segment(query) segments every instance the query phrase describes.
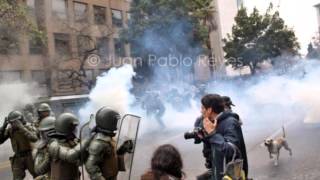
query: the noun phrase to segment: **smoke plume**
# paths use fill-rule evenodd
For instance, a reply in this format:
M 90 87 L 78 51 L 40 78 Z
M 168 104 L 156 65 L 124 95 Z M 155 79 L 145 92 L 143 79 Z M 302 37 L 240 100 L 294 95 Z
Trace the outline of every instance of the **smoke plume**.
M 35 84 L 28 84 L 26 83 L 16 82 L 14 83 L 6 83 L 0 84 L 0 100 L 1 98 L 0 107 L 0 116 L 1 122 L 10 112 L 14 110 L 18 110 L 28 103 L 33 103 L 39 95 L 35 90 L 38 89 Z

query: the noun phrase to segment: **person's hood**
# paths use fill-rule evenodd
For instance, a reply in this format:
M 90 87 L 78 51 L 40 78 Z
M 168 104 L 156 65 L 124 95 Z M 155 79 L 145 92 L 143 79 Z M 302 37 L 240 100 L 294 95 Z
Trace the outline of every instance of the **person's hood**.
M 218 120 L 218 124 L 219 123 L 231 117 L 231 118 L 238 119 L 235 117 L 235 113 L 234 113 L 230 111 L 225 111 L 223 112 L 222 112 L 219 114 L 218 115 L 216 118 Z

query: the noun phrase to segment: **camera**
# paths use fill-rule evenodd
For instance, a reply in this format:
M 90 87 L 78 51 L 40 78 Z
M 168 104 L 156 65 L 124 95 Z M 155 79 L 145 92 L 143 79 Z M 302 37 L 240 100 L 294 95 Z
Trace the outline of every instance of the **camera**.
M 184 133 L 184 138 L 187 139 L 197 139 L 201 138 L 199 136 L 200 133 L 200 135 L 203 134 L 203 128 L 199 127 L 197 127 L 192 131 L 191 131 Z

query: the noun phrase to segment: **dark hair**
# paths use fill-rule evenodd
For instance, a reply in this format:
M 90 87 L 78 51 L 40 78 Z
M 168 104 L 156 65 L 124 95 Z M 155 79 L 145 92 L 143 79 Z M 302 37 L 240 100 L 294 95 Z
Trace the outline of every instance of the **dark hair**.
M 204 96 L 203 96 L 201 100 L 202 105 L 207 109 L 210 108 L 212 108 L 213 111 L 218 114 L 224 111 L 224 102 L 221 96 L 217 94 L 208 94 Z
M 182 178 L 183 174 L 182 170 L 183 166 L 182 159 L 180 154 L 178 150 L 173 146 L 169 144 L 165 144 L 157 148 L 153 155 L 151 162 L 151 168 L 153 172 L 156 179 L 160 179 L 160 177 L 166 174 L 168 174 L 174 176 L 178 178 Z
M 232 101 L 230 97 L 226 96 L 222 96 L 222 98 L 224 102 L 225 106 L 226 106 L 231 109 L 231 106 L 235 106 Z

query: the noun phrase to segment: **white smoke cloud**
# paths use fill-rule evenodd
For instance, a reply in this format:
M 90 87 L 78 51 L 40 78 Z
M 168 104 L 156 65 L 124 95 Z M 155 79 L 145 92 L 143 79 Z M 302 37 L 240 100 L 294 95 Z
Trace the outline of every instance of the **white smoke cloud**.
M 15 83 L 6 83 L 0 84 L 0 101 L 1 99 L 0 106 L 0 121 L 2 122 L 3 119 L 12 111 L 21 108 L 28 103 L 33 103 L 39 95 L 35 90 L 39 88 L 34 84 L 30 84 L 18 82 L 13 82 Z
M 234 110 L 239 113 L 243 120 L 246 128 L 254 128 L 262 130 L 281 126 L 293 121 L 303 121 L 307 123 L 320 123 L 320 85 L 317 83 L 320 82 L 320 61 L 300 61 L 297 65 L 292 68 L 291 72 L 281 76 L 271 73 L 260 77 L 256 77 L 251 80 L 245 80 L 237 84 L 229 83 L 214 84 L 211 88 L 212 92 L 230 96 L 236 106 Z
M 108 71 L 97 78 L 96 85 L 90 93 L 89 96 L 90 101 L 79 111 L 80 117 L 83 120 L 87 120 L 91 113 L 95 114 L 95 113 L 100 107 L 106 106 L 116 110 L 121 114 L 126 114 L 129 110 L 131 105 L 134 101 L 134 96 L 129 92 L 132 87 L 132 83 L 131 81 L 135 74 L 132 66 L 127 64 L 119 68 L 113 68 Z
M 279 127 L 293 121 L 315 122 L 320 122 L 320 87 L 317 83 L 320 79 L 320 62 L 312 61 L 298 63 L 289 73 L 282 75 L 278 75 L 274 73 L 267 74 L 240 81 L 216 81 L 208 87 L 209 93 L 215 93 L 230 96 L 236 106 L 234 109 L 241 117 L 244 122 L 244 130 L 252 135 L 256 133 L 265 133 L 274 130 Z M 145 110 L 141 109 L 140 104 L 133 107 L 131 106 L 135 100 L 134 96 L 129 92 L 133 85 L 131 81 L 135 74 L 131 65 L 126 65 L 120 68 L 113 68 L 107 73 L 98 78 L 96 86 L 90 93 L 90 101 L 80 112 L 81 118 L 85 117 L 89 117 L 89 114 L 94 113 L 102 106 L 108 106 L 121 112 L 121 114 L 132 113 L 142 117 L 142 121 L 140 133 L 145 133 L 155 131 L 163 131 L 164 129 L 160 128 L 157 121 L 152 118 L 146 116 Z M 172 105 L 165 101 L 166 94 L 160 94 L 161 97 L 164 102 L 166 109 L 165 113 L 162 119 L 167 127 L 166 131 L 192 129 L 194 121 L 200 114 L 200 99 L 196 99 L 192 100 L 191 106 L 182 112 L 175 109 L 180 104 Z M 189 86 L 179 87 L 175 83 L 156 82 L 166 85 L 166 89 L 176 88 L 181 92 L 187 90 Z

